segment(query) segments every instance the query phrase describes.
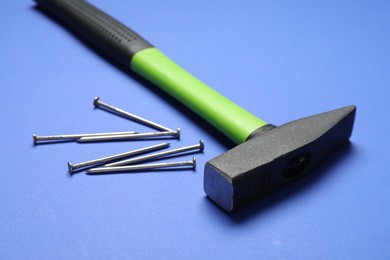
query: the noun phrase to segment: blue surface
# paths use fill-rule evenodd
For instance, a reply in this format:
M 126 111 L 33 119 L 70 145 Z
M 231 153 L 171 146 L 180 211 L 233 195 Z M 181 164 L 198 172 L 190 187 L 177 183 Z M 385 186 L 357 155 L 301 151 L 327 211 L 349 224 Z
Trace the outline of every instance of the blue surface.
M 1 107 L 0 259 L 390 259 L 389 123 L 390 71 L 390 1 L 384 1 L 191 1 L 90 1 L 139 32 L 167 55 L 215 89 L 268 122 L 278 125 L 295 119 L 352 104 L 358 107 L 356 122 L 351 141 L 310 176 L 288 188 L 233 214 L 226 214 L 206 199 L 202 186 L 203 168 L 206 161 L 231 148 L 231 143 L 197 117 L 149 84 L 133 77 L 103 59 L 67 30 L 36 9 L 33 1 L 6 1 L 0 10 L 1 46 L 0 80 L 2 91 L 0 95 Z M 129 111 L 173 128 L 181 127 L 183 135 L 180 141 L 172 140 L 172 147 L 192 145 L 202 138 L 206 144 L 205 154 L 196 155 L 200 167 L 195 171 L 176 171 L 90 176 L 82 173 L 69 177 L 66 165 L 68 161 L 79 162 L 152 144 L 158 141 L 91 144 L 69 143 L 33 146 L 31 134 L 54 134 L 129 130 L 146 131 L 150 129 L 93 108 L 92 101 L 95 96 Z

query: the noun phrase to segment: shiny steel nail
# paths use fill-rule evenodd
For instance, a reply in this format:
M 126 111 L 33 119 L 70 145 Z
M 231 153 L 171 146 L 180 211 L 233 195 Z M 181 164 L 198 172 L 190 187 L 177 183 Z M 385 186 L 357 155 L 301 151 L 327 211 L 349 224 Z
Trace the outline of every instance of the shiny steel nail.
M 159 158 L 169 155 L 172 155 L 184 152 L 196 150 L 203 151 L 204 149 L 204 144 L 203 140 L 200 140 L 198 144 L 180 148 L 175 149 L 156 153 L 148 155 L 146 155 L 135 158 L 128 159 L 116 162 L 110 163 L 103 166 L 106 167 L 114 167 L 119 166 L 128 165 L 136 163 Z
M 132 134 L 136 134 L 136 132 L 132 131 L 127 131 L 125 132 L 117 132 L 99 133 L 79 134 L 72 134 L 60 135 L 40 136 L 33 133 L 33 137 L 34 143 L 40 142 L 43 141 L 53 141 L 70 140 L 68 141 L 74 140 L 74 141 L 80 138 L 85 137 L 107 136 L 114 135 Z
M 106 167 L 94 168 L 87 170 L 88 173 L 92 174 L 105 173 L 122 172 L 141 171 L 139 170 L 156 169 L 165 168 L 176 167 L 180 167 L 191 166 L 194 170 L 196 167 L 196 161 L 195 156 L 193 159 L 189 161 L 175 162 L 159 163 L 153 164 L 148 164 L 136 165 L 126 166 L 110 167 Z
M 157 132 L 147 133 L 138 133 L 134 134 L 116 135 L 102 136 L 90 137 L 83 137 L 77 140 L 77 142 L 81 143 L 92 142 L 96 142 L 117 141 L 123 141 L 137 139 L 155 138 L 162 137 L 172 137 L 180 139 L 180 128 L 176 129 L 178 130 L 172 131 Z
M 72 173 L 80 169 L 93 166 L 96 165 L 102 164 L 116 160 L 121 159 L 135 155 L 152 151 L 168 147 L 171 144 L 167 143 L 163 143 L 159 144 L 143 148 L 127 152 L 109 156 L 84 162 L 75 164 L 68 162 L 68 168 L 70 173 Z
M 108 104 L 101 101 L 99 97 L 95 97 L 94 101 L 93 103 L 95 107 L 100 108 L 104 108 L 108 110 L 116 113 L 126 118 L 133 120 L 161 131 L 172 131 L 172 129 L 168 128 L 156 123 L 141 117 L 128 112 L 121 109 Z

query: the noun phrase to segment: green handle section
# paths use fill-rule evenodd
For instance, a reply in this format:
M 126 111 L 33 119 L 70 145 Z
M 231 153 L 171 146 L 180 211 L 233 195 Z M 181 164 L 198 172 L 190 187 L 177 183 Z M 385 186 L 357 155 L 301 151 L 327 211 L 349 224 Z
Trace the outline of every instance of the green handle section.
M 212 125 L 237 144 L 242 143 L 247 139 L 249 135 L 257 129 L 268 124 L 242 108 L 212 89 L 202 82 L 190 74 L 171 60 L 156 48 L 147 48 L 135 53 L 131 60 L 131 69 L 156 85 L 185 105 Z

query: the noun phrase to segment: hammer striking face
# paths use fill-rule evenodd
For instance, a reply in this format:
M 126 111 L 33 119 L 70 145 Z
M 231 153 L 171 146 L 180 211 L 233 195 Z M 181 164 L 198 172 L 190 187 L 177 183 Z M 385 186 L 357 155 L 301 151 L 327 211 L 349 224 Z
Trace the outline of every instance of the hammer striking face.
M 34 0 L 41 6 L 57 16 L 80 36 L 110 57 L 153 83 L 196 113 L 233 141 L 239 145 L 226 153 L 209 161 L 205 166 L 204 187 L 206 193 L 216 204 L 229 211 L 244 205 L 303 176 L 316 166 L 341 144 L 347 141 L 351 133 L 355 114 L 355 107 L 351 106 L 299 120 L 277 127 L 272 126 L 234 103 L 212 89 L 179 66 L 135 32 L 95 7 L 83 0 Z
M 355 106 L 349 106 L 340 109 L 297 120 L 269 130 L 250 139 L 208 162 L 205 167 L 204 184 L 204 189 L 209 198 L 225 210 L 230 211 L 243 206 L 304 176 L 318 165 L 340 146 L 348 141 L 351 134 L 356 110 Z

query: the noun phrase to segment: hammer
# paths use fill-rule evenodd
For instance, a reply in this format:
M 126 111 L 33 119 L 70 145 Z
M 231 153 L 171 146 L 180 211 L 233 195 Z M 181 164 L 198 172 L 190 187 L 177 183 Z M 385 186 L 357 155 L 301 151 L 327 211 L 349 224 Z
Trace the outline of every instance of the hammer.
M 234 148 L 211 160 L 206 163 L 204 173 L 204 189 L 208 197 L 219 206 L 227 211 L 231 211 L 244 206 L 305 176 L 343 144 L 347 142 L 352 132 L 356 109 L 356 106 L 348 106 L 335 110 L 293 121 L 277 127 L 262 120 L 250 113 L 215 91 L 193 76 L 171 60 L 137 33 L 95 7 L 83 0 L 34 0 L 41 6 L 57 16 L 66 24 L 93 45 L 110 56 L 115 60 L 150 81 L 189 108 L 238 145 Z

